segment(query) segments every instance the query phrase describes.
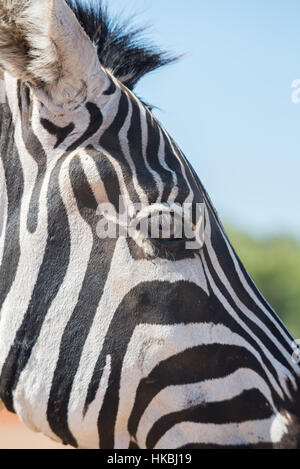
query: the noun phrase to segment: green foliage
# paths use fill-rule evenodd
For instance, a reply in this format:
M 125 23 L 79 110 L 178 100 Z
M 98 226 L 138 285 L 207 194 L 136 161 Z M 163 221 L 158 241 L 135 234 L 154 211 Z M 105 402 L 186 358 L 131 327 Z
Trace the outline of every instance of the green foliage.
M 265 297 L 282 319 L 285 324 L 290 330 L 296 338 L 300 338 L 300 243 L 286 236 L 277 237 L 265 239 L 255 239 L 241 232 L 231 229 L 227 229 L 227 234 L 237 253 L 258 287 Z

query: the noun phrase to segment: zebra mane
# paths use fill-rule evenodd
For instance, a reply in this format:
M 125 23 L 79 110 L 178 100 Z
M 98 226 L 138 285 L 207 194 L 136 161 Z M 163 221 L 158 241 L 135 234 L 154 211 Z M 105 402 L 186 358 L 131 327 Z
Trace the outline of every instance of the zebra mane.
M 143 34 L 147 28 L 144 27 L 136 28 L 127 21 L 120 21 L 110 16 L 106 4 L 101 0 L 96 4 L 87 3 L 83 4 L 81 0 L 66 0 L 66 2 L 72 9 L 81 25 L 85 31 L 97 48 L 99 59 L 103 67 L 111 71 L 113 75 L 123 83 L 127 87 L 132 90 L 140 79 L 145 75 L 161 67 L 175 62 L 178 58 L 171 55 L 165 51 L 161 50 L 152 44 L 146 44 Z

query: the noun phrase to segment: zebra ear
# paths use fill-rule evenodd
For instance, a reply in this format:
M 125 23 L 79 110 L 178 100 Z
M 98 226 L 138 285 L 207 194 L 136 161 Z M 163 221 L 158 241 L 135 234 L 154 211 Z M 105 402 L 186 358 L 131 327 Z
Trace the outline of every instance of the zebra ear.
M 64 0 L 1 0 L 0 5 L 0 67 L 15 77 L 27 82 L 34 87 L 45 90 L 49 96 L 53 98 L 57 104 L 63 104 L 66 100 L 69 102 L 82 91 L 86 92 L 91 78 L 101 74 L 101 69 L 96 49 L 80 25 L 72 11 Z

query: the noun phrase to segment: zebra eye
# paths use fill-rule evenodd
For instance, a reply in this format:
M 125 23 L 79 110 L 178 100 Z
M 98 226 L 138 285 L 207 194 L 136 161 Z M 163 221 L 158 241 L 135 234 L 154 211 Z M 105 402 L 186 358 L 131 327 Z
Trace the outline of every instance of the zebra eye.
M 175 214 L 167 211 L 163 212 L 163 211 L 154 214 L 140 221 L 140 229 L 148 238 L 155 239 L 169 240 L 172 239 L 182 239 L 183 234 L 182 229 L 183 227 L 182 218 Z
M 138 221 L 137 228 L 145 238 L 168 240 L 173 239 L 181 239 L 183 236 L 183 218 L 181 213 L 176 213 L 167 206 L 160 204 L 155 204 L 157 205 L 147 207 L 137 214 L 136 219 Z
M 186 250 L 197 251 L 201 250 L 202 245 L 197 236 L 197 226 L 194 226 L 190 212 L 184 211 L 182 207 L 176 204 L 166 204 L 158 203 L 144 207 L 132 217 L 132 223 L 130 231 L 131 236 L 145 251 L 145 245 L 150 253 L 152 244 L 154 251 L 169 253 L 181 252 L 183 254 Z

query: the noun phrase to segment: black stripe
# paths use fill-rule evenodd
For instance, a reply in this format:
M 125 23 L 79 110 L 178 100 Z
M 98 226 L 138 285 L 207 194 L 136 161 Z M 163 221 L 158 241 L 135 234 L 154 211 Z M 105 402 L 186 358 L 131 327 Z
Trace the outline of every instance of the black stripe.
M 54 124 L 50 121 L 48 119 L 42 118 L 40 121 L 45 130 L 56 137 L 57 140 L 54 146 L 54 149 L 58 147 L 61 143 L 63 143 L 70 133 L 74 130 L 75 126 L 72 122 L 66 126 L 64 127 L 60 127 Z
M 139 447 L 136 443 L 131 441 L 128 449 L 139 449 Z
M 114 94 L 114 93 L 116 90 L 116 86 L 112 79 L 109 79 L 110 81 L 108 88 L 102 93 L 105 95 L 110 95 Z
M 7 208 L 7 216 L 6 229 L 4 241 L 4 248 L 2 260 L 0 267 L 0 310 L 9 291 L 14 281 L 18 265 L 20 254 L 20 209 L 24 186 L 24 181 L 22 168 L 17 148 L 14 141 L 14 127 L 10 110 L 7 104 L 0 105 L 0 155 L 2 159 L 4 170 L 6 185 L 8 207 Z
M 181 450 L 189 450 L 204 449 L 208 450 L 211 449 L 213 450 L 218 449 L 239 450 L 260 449 L 273 449 L 273 447 L 272 443 L 260 443 L 244 445 L 243 444 L 239 445 L 223 445 L 199 443 L 190 443 L 192 444 L 187 444 L 179 448 L 176 449 Z

